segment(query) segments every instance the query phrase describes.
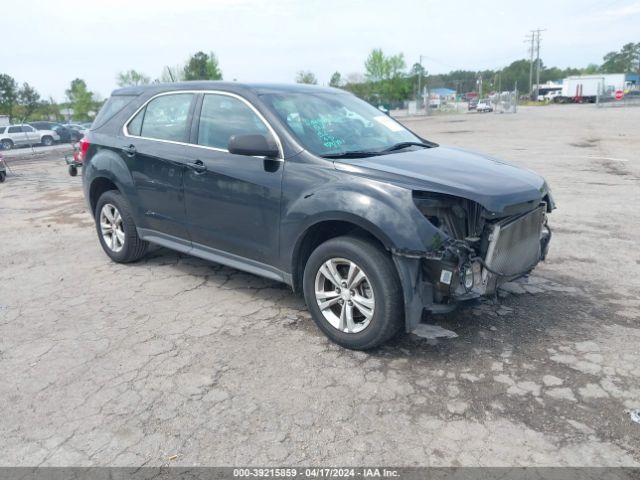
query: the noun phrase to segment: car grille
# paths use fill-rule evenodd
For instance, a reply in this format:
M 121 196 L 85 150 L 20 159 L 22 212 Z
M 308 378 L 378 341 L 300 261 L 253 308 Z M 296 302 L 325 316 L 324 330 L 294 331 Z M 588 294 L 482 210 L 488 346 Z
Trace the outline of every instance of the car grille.
M 495 224 L 491 234 L 485 262 L 488 267 L 495 272 L 506 276 L 522 274 L 532 267 L 540 260 L 541 250 L 540 238 L 545 212 L 545 206 L 543 205 L 534 210 L 518 217 L 504 220 Z

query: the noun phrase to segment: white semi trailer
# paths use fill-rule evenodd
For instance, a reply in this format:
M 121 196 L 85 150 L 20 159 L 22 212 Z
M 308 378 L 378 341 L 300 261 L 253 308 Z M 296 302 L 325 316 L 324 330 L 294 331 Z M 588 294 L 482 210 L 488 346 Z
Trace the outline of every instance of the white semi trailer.
M 613 96 L 614 92 L 625 88 L 625 74 L 594 74 L 592 75 L 571 76 L 563 79 L 562 91 L 562 95 L 557 97 L 554 101 L 562 103 L 595 103 L 598 95 L 603 96 Z

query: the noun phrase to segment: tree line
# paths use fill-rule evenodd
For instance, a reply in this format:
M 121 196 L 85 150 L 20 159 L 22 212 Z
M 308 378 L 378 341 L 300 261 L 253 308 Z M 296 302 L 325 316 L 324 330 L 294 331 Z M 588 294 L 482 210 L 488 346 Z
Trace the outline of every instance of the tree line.
M 45 99 L 30 85 L 26 83 L 19 85 L 17 81 L 8 74 L 0 74 L 0 115 L 7 115 L 11 123 L 45 119 L 60 121 L 65 119 L 64 111 L 70 108 L 72 118 L 77 121 L 90 121 L 105 101 L 99 94 L 90 90 L 83 79 L 77 78 L 71 81 L 69 88 L 65 90 L 65 101 L 58 103 L 52 98 Z M 217 58 L 214 53 L 207 54 L 200 51 L 191 56 L 183 66 L 165 66 L 157 79 L 153 80 L 143 73 L 133 70 L 117 73 L 116 82 L 120 87 L 157 83 L 175 82 L 186 80 L 217 80 L 222 79 L 222 73 L 219 67 Z
M 89 91 L 84 80 L 77 78 L 72 81 L 69 88 L 65 90 L 66 102 L 58 103 L 52 98 L 43 99 L 35 89 L 26 82 L 21 86 L 9 75 L 0 73 L 0 115 L 8 115 L 10 123 L 23 122 L 30 120 L 49 119 L 60 120 L 64 119 L 63 110 L 70 108 L 73 112 L 73 118 L 78 121 L 89 121 L 103 104 L 103 99 L 96 93 Z
M 531 61 L 525 59 L 517 60 L 502 69 L 472 70 L 455 70 L 442 74 L 429 74 L 420 63 L 414 63 L 408 70 L 403 53 L 387 55 L 380 49 L 373 49 L 364 62 L 364 73 L 353 73 L 344 78 L 339 71 L 332 74 L 328 82 L 329 86 L 343 88 L 372 103 L 387 103 L 392 105 L 417 97 L 419 86 L 429 89 L 444 87 L 463 93 L 477 91 L 479 81 L 483 82 L 483 92 L 513 90 L 527 93 L 529 89 Z M 581 68 L 571 67 L 567 68 L 547 67 L 541 59 L 540 68 L 540 84 L 559 80 L 572 75 L 607 73 L 640 73 L 640 42 L 626 44 L 618 51 L 610 52 L 605 55 L 601 64 L 591 64 Z M 317 83 L 315 75 L 308 71 L 299 73 L 296 80 L 300 83 Z
M 528 91 L 531 62 L 525 59 L 517 60 L 502 69 L 472 70 L 456 70 L 443 74 L 429 74 L 420 63 L 414 63 L 409 70 L 403 53 L 387 55 L 380 49 L 373 49 L 363 63 L 364 73 L 351 73 L 344 78 L 340 72 L 334 72 L 328 80 L 328 86 L 345 89 L 372 103 L 398 104 L 408 99 L 416 98 L 419 85 L 431 89 L 441 87 L 449 88 L 460 93 L 475 91 L 481 78 L 484 92 L 517 89 L 522 92 Z M 11 122 L 41 119 L 63 120 L 63 109 L 73 109 L 73 119 L 80 121 L 91 120 L 104 102 L 100 95 L 89 90 L 85 80 L 75 78 L 65 92 L 65 101 L 57 104 L 53 98 L 43 99 L 35 89 L 26 82 L 21 85 L 9 75 L 0 73 L 0 115 L 8 115 Z M 222 80 L 223 76 L 217 56 L 212 52 L 198 51 L 189 57 L 183 65 L 165 66 L 156 79 L 134 69 L 120 72 L 115 79 L 120 87 L 194 80 Z M 640 43 L 626 43 L 619 51 L 610 52 L 605 55 L 601 64 L 591 64 L 582 68 L 566 68 L 546 67 L 541 61 L 540 82 L 558 80 L 571 75 L 603 73 L 640 73 Z M 317 84 L 319 79 L 312 71 L 300 70 L 295 77 L 296 83 Z

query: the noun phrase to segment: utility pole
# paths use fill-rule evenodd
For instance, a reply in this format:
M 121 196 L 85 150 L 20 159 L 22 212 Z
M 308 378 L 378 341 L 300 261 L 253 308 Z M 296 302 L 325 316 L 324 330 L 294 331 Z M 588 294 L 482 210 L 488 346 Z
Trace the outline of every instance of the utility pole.
M 526 42 L 530 41 L 529 51 L 530 55 L 530 61 L 529 84 L 529 95 L 530 97 L 533 89 L 532 87 L 533 75 L 533 66 L 534 44 L 534 37 L 535 39 L 534 31 L 531 31 L 531 35 L 526 37 Z
M 531 31 L 531 35 L 530 42 L 531 40 L 530 51 L 530 80 L 529 84 L 530 88 L 530 94 L 533 98 L 533 99 L 537 100 L 539 92 L 540 72 L 541 67 L 540 54 L 540 50 L 541 32 L 546 31 L 546 29 L 538 29 Z M 536 84 L 535 95 L 531 95 L 533 91 L 532 85 L 533 69 L 534 42 L 535 42 L 536 62 Z
M 423 69 L 422 64 L 423 55 L 419 55 L 419 61 L 420 69 L 418 73 L 418 107 L 420 107 L 421 100 L 422 96 L 422 94 L 421 87 L 422 89 L 421 82 L 422 73 Z

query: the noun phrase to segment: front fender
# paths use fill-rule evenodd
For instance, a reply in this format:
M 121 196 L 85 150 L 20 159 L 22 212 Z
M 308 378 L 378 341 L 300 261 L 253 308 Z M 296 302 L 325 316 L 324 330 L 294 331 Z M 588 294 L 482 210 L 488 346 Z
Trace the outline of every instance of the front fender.
M 284 190 L 290 195 L 295 192 L 295 198 L 284 200 L 281 228 L 281 255 L 284 269 L 295 272 L 298 253 L 309 229 L 325 221 L 342 221 L 354 224 L 365 230 L 378 239 L 392 255 L 403 290 L 405 309 L 406 331 L 412 331 L 420 321 L 424 307 L 432 302 L 432 291 L 429 282 L 421 278 L 420 261 L 415 254 L 433 251 L 436 245 L 440 245 L 443 238 L 441 232 L 428 222 L 414 204 L 411 190 L 369 178 L 355 176 L 334 170 L 316 168 L 305 165 L 306 171 L 299 174 L 314 179 L 312 186 L 307 187 L 311 182 L 299 180 L 296 165 L 288 164 L 284 182 L 291 181 L 293 185 L 287 185 Z
M 431 249 L 434 242 L 434 237 L 441 237 L 441 233 L 427 221 L 414 204 L 411 190 L 370 179 L 341 175 L 337 171 L 339 178 L 329 178 L 320 185 L 300 194 L 292 201 L 284 205 L 282 219 L 282 237 L 281 250 L 284 254 L 293 252 L 307 230 L 320 222 L 334 220 L 350 222 L 366 230 L 380 240 L 388 250 L 423 252 Z

